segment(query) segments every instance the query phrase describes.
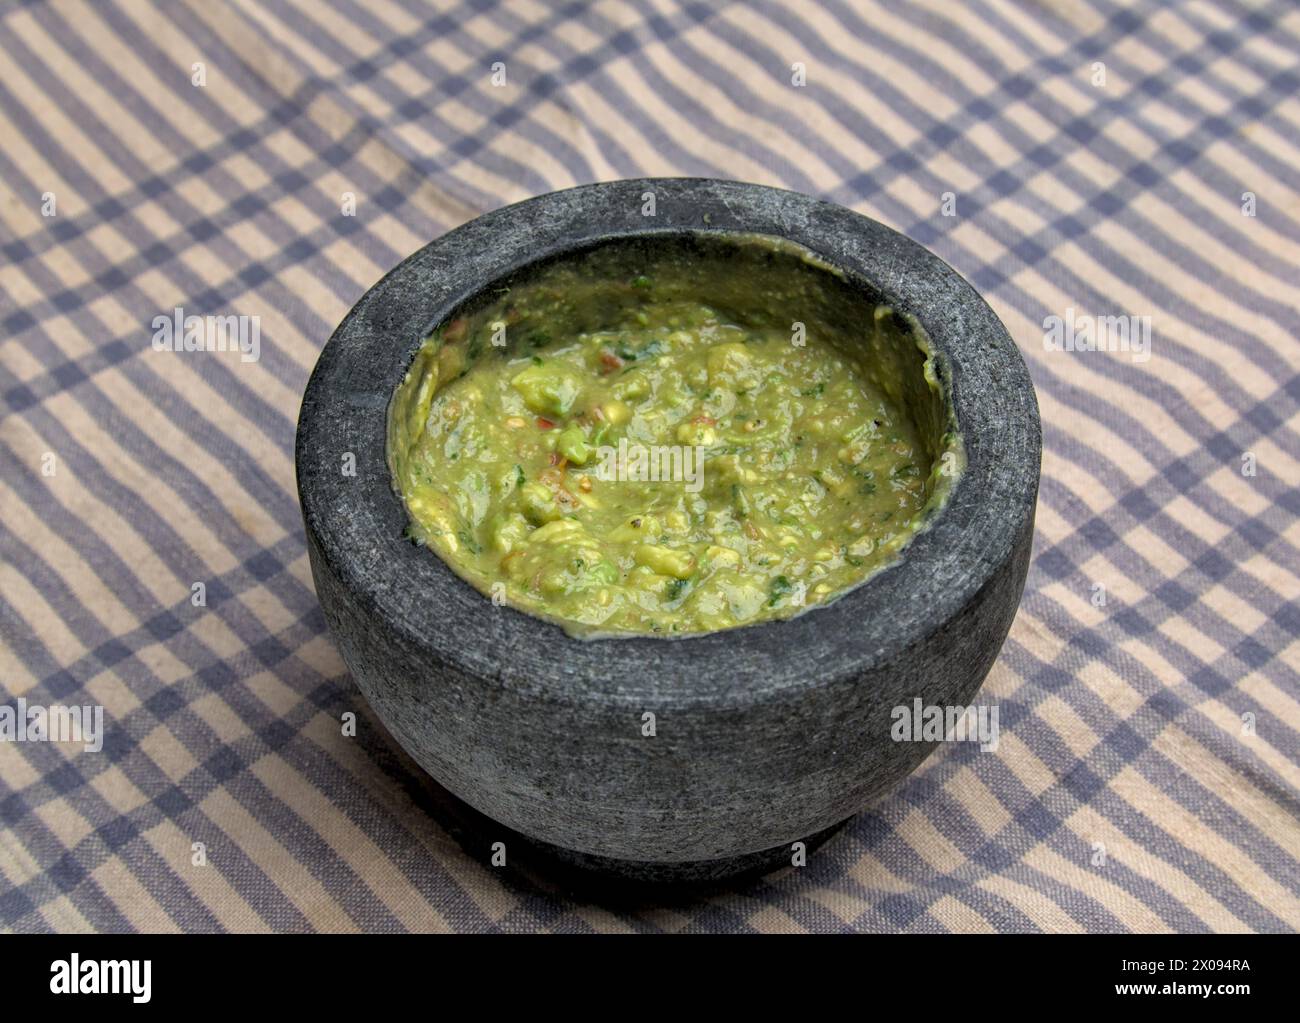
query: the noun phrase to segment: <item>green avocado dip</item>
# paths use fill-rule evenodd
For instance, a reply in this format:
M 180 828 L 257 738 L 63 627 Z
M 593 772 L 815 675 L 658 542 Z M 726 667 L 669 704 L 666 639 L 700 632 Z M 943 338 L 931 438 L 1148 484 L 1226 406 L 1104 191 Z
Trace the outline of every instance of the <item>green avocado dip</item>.
M 916 324 L 879 305 L 806 250 L 775 239 L 735 235 L 614 242 L 511 281 L 439 327 L 422 345 L 389 410 L 389 457 L 395 483 L 410 513 L 409 538 L 433 548 L 455 572 L 496 601 L 556 622 L 573 636 L 693 634 L 790 616 L 838 596 L 890 562 L 941 506 L 965 463 L 945 384 L 946 372 Z

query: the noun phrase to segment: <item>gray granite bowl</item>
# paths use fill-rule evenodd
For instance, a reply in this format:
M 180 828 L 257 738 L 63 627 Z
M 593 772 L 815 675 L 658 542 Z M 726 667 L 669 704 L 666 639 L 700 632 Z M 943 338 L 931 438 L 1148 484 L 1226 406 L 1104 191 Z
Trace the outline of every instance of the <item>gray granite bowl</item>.
M 647 179 L 604 183 L 553 193 L 483 215 L 412 254 L 361 298 L 325 347 L 305 392 L 298 425 L 295 465 L 316 591 L 338 646 L 365 697 L 400 744 L 437 782 L 500 828 L 500 841 L 532 844 L 574 864 L 642 879 L 700 879 L 788 864 L 796 841 L 820 839 L 918 766 L 936 744 L 893 740 L 895 707 L 969 705 L 1000 650 L 1018 605 L 1030 555 L 1041 446 L 1037 404 L 1025 365 L 1002 324 L 976 292 L 942 260 L 908 238 L 849 210 L 792 192 L 736 182 L 702 179 Z M 438 325 L 539 265 L 604 246 L 697 238 L 716 243 L 738 233 L 776 236 L 803 245 L 840 271 L 864 303 L 887 305 L 920 325 L 937 353 L 968 460 L 944 507 L 893 564 L 834 602 L 789 619 L 683 638 L 573 639 L 553 624 L 487 600 L 434 554 L 403 539 L 408 517 L 390 477 L 385 445 L 388 407 L 423 338 Z M 645 735 L 646 714 L 654 714 L 654 736 Z M 491 856 L 491 826 L 479 853 Z

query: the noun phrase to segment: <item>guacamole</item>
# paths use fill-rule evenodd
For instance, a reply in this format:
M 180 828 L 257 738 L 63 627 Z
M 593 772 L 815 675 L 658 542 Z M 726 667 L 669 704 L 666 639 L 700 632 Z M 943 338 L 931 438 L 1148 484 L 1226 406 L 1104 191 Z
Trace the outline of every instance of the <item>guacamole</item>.
M 918 326 L 867 300 L 834 270 L 787 242 L 735 239 L 607 246 L 574 260 L 551 265 L 454 317 L 424 342 L 390 409 L 389 452 L 394 481 L 410 512 L 410 539 L 429 546 L 466 580 L 501 603 L 554 620 L 572 635 L 700 633 L 793 615 L 839 595 L 891 561 L 942 503 L 963 463 L 940 370 Z

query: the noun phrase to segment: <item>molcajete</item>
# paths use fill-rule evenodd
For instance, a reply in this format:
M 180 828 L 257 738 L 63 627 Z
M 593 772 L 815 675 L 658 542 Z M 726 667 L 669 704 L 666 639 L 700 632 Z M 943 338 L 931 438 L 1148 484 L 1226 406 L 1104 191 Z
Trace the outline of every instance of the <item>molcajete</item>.
M 969 706 L 1005 639 L 1022 591 L 1031 545 L 1041 446 L 1037 407 L 1026 367 L 1004 327 L 978 294 L 939 258 L 908 238 L 849 210 L 799 194 L 745 183 L 700 179 L 649 179 L 604 183 L 553 193 L 480 216 L 410 256 L 362 297 L 325 347 L 306 390 L 298 424 L 296 463 L 311 565 L 319 598 L 337 644 L 365 697 L 407 752 L 444 787 L 489 818 L 573 862 L 634 877 L 693 880 L 788 863 L 791 843 L 827 833 L 914 769 L 936 744 L 894 740 L 895 708 Z M 570 266 L 622 275 L 639 265 L 698 262 L 703 291 L 692 296 L 727 326 L 747 320 L 725 278 L 730 265 L 741 284 L 762 272 L 752 260 L 728 254 L 756 239 L 770 239 L 779 274 L 781 252 L 800 247 L 825 283 L 808 302 L 770 310 L 766 320 L 834 324 L 840 341 L 877 336 L 881 322 L 925 352 L 901 371 L 924 373 L 935 396 L 909 415 L 936 418 L 924 447 L 929 478 L 949 477 L 941 496 L 889 553 L 862 578 L 787 616 L 731 622 L 716 631 L 569 633 L 517 594 L 496 601 L 456 572 L 436 549 L 410 541 L 412 517 L 395 480 L 390 446 L 395 398 L 454 323 L 457 343 L 505 324 L 492 342 L 464 346 L 449 376 L 459 377 L 483 359 L 545 360 L 545 350 L 568 343 L 505 323 L 501 299 Z M 659 623 L 691 595 L 689 581 L 654 609 Z M 399 400 L 395 409 L 422 429 L 424 407 Z M 609 571 L 654 573 L 657 562 L 619 569 L 615 550 Z M 616 288 L 601 299 L 606 316 L 620 316 Z M 575 337 L 601 331 L 600 322 L 571 323 Z M 948 451 L 958 455 L 949 474 L 939 471 Z M 816 407 L 794 405 L 804 424 Z

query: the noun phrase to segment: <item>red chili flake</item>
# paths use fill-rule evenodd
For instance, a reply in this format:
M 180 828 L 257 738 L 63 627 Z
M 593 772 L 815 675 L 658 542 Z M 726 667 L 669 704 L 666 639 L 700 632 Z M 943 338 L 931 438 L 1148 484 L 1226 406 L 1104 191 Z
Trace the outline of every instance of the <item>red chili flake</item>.
M 689 421 L 694 424 L 713 425 L 717 424 L 717 420 L 713 417 L 706 415 L 700 414 Z
M 624 361 L 613 353 L 606 349 L 601 351 L 600 361 L 606 372 L 611 372 L 624 366 Z
M 543 417 L 537 417 L 536 422 L 539 429 L 548 430 L 555 428 L 557 424 Z

